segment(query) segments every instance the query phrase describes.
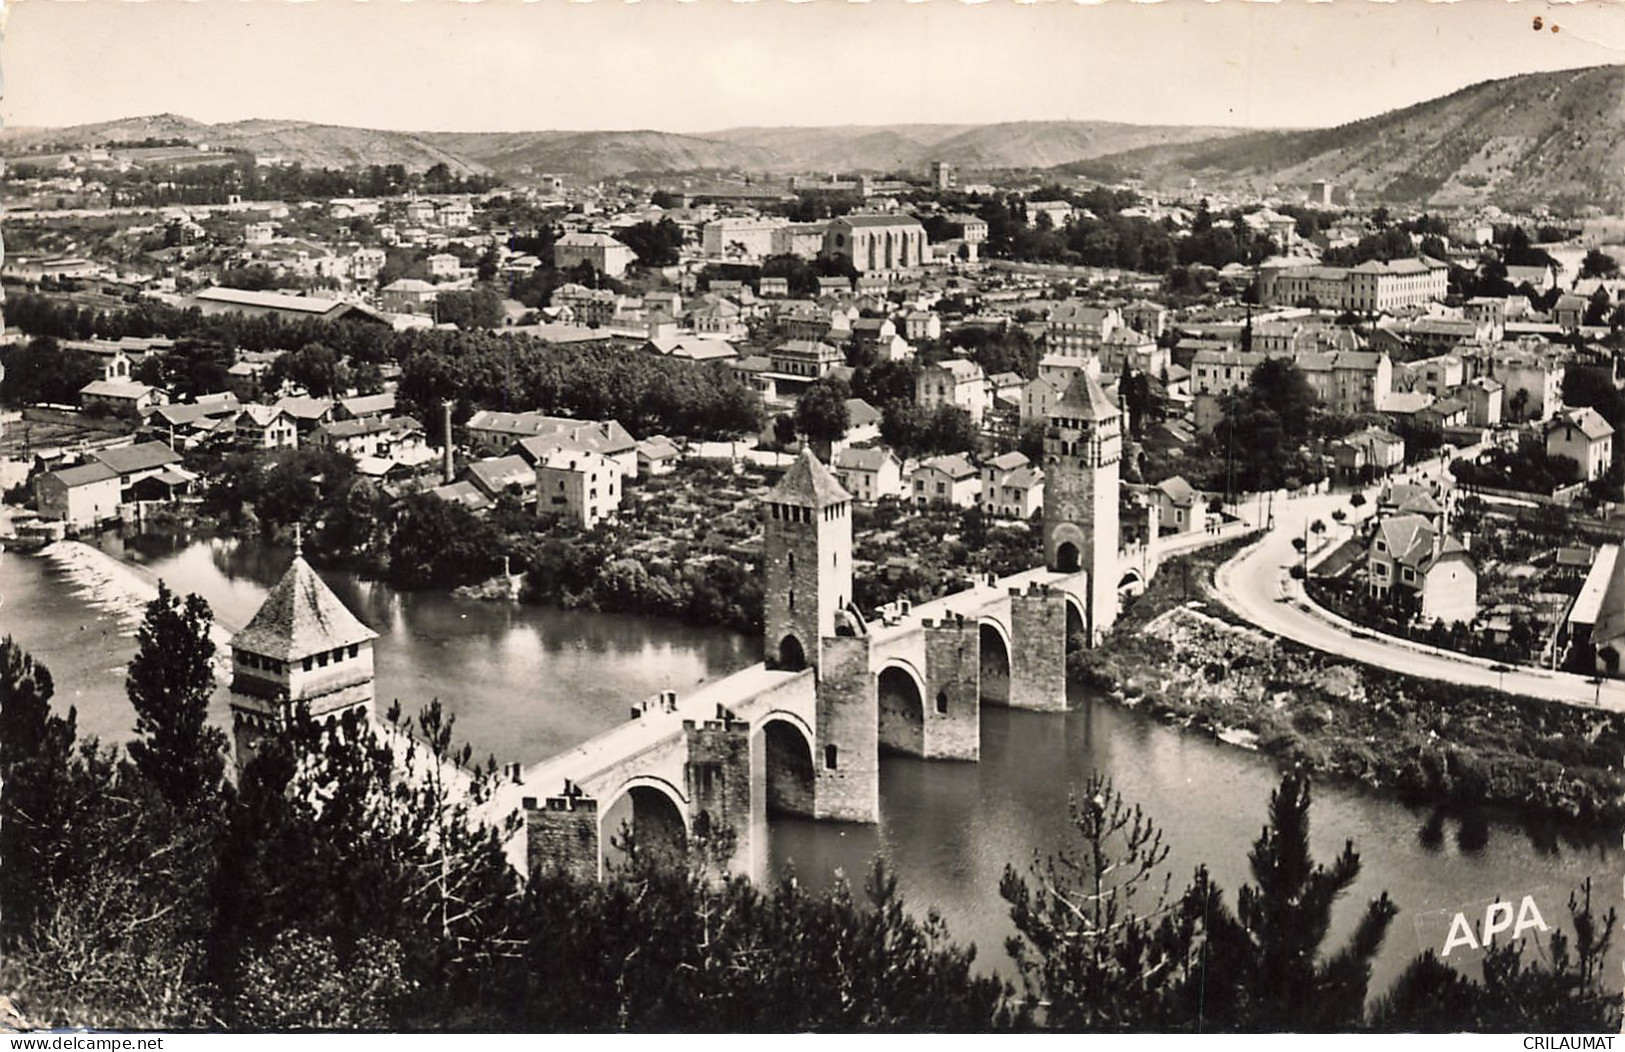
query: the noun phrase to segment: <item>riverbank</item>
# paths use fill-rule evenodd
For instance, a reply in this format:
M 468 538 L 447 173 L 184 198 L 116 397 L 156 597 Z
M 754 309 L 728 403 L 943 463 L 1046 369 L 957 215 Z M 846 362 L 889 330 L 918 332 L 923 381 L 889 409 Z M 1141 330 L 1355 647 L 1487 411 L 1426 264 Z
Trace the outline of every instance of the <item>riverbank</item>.
M 1172 560 L 1163 566 L 1149 591 L 1126 610 L 1101 649 L 1074 652 L 1068 672 L 1123 703 L 1239 747 L 1257 749 L 1284 763 L 1351 780 L 1415 801 L 1456 808 L 1493 807 L 1527 815 L 1601 823 L 1625 819 L 1625 777 L 1619 766 L 1625 751 L 1625 717 L 1492 690 L 1459 687 L 1331 656 L 1240 623 L 1212 594 L 1212 572 L 1247 544 L 1234 542 Z

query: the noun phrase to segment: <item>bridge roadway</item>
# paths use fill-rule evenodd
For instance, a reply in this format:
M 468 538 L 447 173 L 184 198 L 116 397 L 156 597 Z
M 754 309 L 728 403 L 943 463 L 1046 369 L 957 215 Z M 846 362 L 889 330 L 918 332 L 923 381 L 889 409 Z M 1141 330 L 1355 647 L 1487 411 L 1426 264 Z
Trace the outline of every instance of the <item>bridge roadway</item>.
M 693 834 L 698 817 L 731 828 L 741 840 L 733 867 L 756 875 L 765 864 L 765 821 L 769 809 L 837 820 L 878 820 L 878 759 L 881 746 L 932 758 L 974 760 L 979 756 L 979 707 L 984 701 L 1045 710 L 1065 707 L 1065 639 L 1084 625 L 1087 574 L 1054 572 L 1040 567 L 920 604 L 896 618 L 868 623 L 862 635 L 821 640 L 821 670 L 784 671 L 756 664 L 683 693 L 665 692 L 630 707 L 628 722 L 519 772 L 518 782 L 506 781 L 480 809 L 492 821 L 519 810 L 527 827 L 508 841 L 509 860 L 523 873 L 548 860 L 584 876 L 603 876 L 606 850 L 619 828 L 605 828 L 618 801 L 631 796 L 630 823 L 638 834 Z

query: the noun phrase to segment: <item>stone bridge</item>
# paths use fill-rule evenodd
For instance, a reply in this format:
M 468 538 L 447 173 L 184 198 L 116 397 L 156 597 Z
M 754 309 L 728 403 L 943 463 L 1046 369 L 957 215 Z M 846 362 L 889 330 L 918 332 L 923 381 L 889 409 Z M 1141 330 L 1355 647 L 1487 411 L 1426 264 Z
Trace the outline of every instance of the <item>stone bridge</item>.
M 602 877 L 624 827 L 640 845 L 734 838 L 729 867 L 752 875 L 764 872 L 767 816 L 776 813 L 852 822 L 878 821 L 880 754 L 888 750 L 936 760 L 978 760 L 981 706 L 987 704 L 1048 711 L 1065 709 L 1067 646 L 1096 644 L 1115 619 L 1121 595 L 1141 593 L 1156 571 L 1159 545 L 1155 506 L 1126 547 L 1119 526 L 1120 411 L 1084 369 L 1054 407 L 1045 438 L 1044 567 L 973 586 L 912 608 L 899 602 L 869 621 L 853 604 L 852 498 L 812 453 L 805 450 L 763 500 L 764 662 L 680 696 L 669 692 L 634 706 L 629 723 L 520 773 L 520 784 L 504 786 L 489 805 L 493 816 L 523 808 L 526 834 L 509 848 L 516 866 L 527 874 L 546 864 L 586 877 Z
M 1061 574 L 1039 568 L 904 609 L 901 605 L 860 632 L 821 639 L 821 667 L 790 670 L 755 665 L 685 693 L 665 692 L 631 707 L 629 722 L 521 772 L 519 784 L 503 785 L 489 806 L 493 815 L 523 808 L 526 832 L 510 848 L 516 867 L 527 873 L 539 865 L 558 865 L 581 877 L 602 877 L 623 829 L 630 828 L 638 842 L 683 840 L 694 835 L 697 822 L 713 835 L 726 828 L 735 837 L 731 867 L 754 876 L 765 871 L 766 821 L 775 813 L 854 822 L 878 821 L 880 756 L 885 750 L 932 759 L 974 761 L 979 758 L 981 708 L 985 703 L 1053 712 L 1066 708 L 1066 649 L 1086 629 L 1086 573 Z

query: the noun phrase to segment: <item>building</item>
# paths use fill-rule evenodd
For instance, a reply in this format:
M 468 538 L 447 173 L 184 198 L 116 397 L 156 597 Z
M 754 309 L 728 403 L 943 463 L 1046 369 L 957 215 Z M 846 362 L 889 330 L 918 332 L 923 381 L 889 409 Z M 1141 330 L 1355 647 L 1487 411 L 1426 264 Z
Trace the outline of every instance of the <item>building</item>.
M 1122 309 L 1122 317 L 1125 324 L 1130 328 L 1154 340 L 1159 340 L 1166 330 L 1169 310 L 1161 305 L 1150 301 L 1140 300 L 1129 304 Z
M 175 476 L 172 470 L 178 467 L 183 458 L 162 441 L 150 441 L 94 451 L 91 457 L 118 475 L 122 500 L 133 499 L 133 490 L 139 484 L 153 478 L 167 475 L 171 484 L 183 488 L 192 476 Z
M 925 409 L 935 409 L 944 405 L 956 406 L 967 411 L 974 422 L 980 425 L 992 404 L 990 385 L 980 365 L 967 359 L 947 359 L 921 369 L 916 379 L 916 403 Z
M 476 460 L 465 467 L 466 478 L 482 493 L 494 502 L 506 493 L 514 495 L 521 506 L 528 506 L 536 500 L 537 472 L 530 462 L 517 454 Z
M 360 321 L 382 325 L 389 323 L 376 312 L 360 304 L 312 296 L 300 296 L 268 292 L 216 287 L 201 290 L 188 297 L 185 306 L 196 308 L 205 316 L 237 312 L 252 317 L 276 317 L 290 321 L 305 319 Z
M 1025 210 L 1029 225 L 1040 226 L 1045 219 L 1050 227 L 1058 229 L 1066 225 L 1072 218 L 1075 212 L 1074 206 L 1065 201 L 1047 201 L 1031 201 L 1026 203 Z
M 1395 597 L 1396 589 L 1422 622 L 1471 623 L 1477 615 L 1477 573 L 1474 559 L 1461 540 L 1450 536 L 1421 514 L 1401 514 L 1380 519 L 1373 531 L 1368 552 L 1368 586 L 1372 595 L 1380 598 Z
M 1448 264 L 1423 257 L 1383 262 L 1372 260 L 1352 268 L 1320 266 L 1267 265 L 1259 269 L 1257 284 L 1261 304 L 1275 306 L 1317 305 L 1323 308 L 1374 313 L 1419 306 L 1444 299 L 1448 291 Z
M 787 224 L 781 219 L 762 217 L 723 217 L 704 224 L 701 236 L 702 253 L 708 258 L 745 260 L 768 257 L 774 254 L 775 233 Z
M 930 458 L 923 461 L 910 475 L 911 494 L 918 505 L 946 504 L 967 509 L 978 504 L 980 475 L 975 466 L 962 454 L 950 454 Z
M 878 273 L 899 274 L 915 270 L 924 265 L 928 248 L 928 241 L 923 225 L 908 215 L 848 215 L 831 220 L 825 233 L 822 253 L 830 258 L 846 258 L 860 274 Z
M 886 497 L 903 498 L 908 491 L 902 472 L 902 463 L 891 450 L 883 447 L 848 447 L 839 451 L 834 458 L 833 467 L 841 486 L 853 495 L 854 499 L 867 503 Z
M 1603 477 L 1612 465 L 1612 438 L 1615 431 L 1594 408 L 1570 409 L 1549 421 L 1544 428 L 1544 443 L 1547 457 L 1563 456 L 1574 460 L 1578 466 L 1581 480 L 1589 482 Z
M 676 467 L 681 457 L 681 451 L 677 444 L 665 435 L 654 435 L 637 443 L 637 457 L 639 474 L 648 477 L 670 474 Z
M 331 729 L 346 718 L 371 719 L 374 695 L 372 646 L 377 634 L 354 616 L 304 560 L 297 541 L 293 561 L 247 625 L 230 640 L 232 667 L 229 690 L 236 758 L 239 772 L 262 751 L 265 739 L 280 729 L 290 703 L 307 708 L 311 718 Z
M 772 233 L 772 255 L 788 255 L 807 260 L 816 259 L 824 250 L 829 223 L 825 222 L 791 223 L 781 226 Z M 785 296 L 789 292 L 786 286 Z
M 427 257 L 425 262 L 431 279 L 438 280 L 450 280 L 458 278 L 461 273 L 462 262 L 457 256 L 447 253 L 438 253 Z
M 432 314 L 434 303 L 440 291 L 433 283 L 413 278 L 400 278 L 386 286 L 380 292 L 380 303 L 385 311 L 400 314 Z
M 376 457 L 413 463 L 425 460 L 424 451 L 428 448 L 423 427 L 412 417 L 368 417 L 332 422 L 320 426 L 312 432 L 311 443 L 320 448 L 331 448 L 345 453 L 353 458 Z
M 556 449 L 542 457 L 535 465 L 536 508 L 538 516 L 560 518 L 584 529 L 589 529 L 618 511 L 622 490 L 621 473 L 617 464 L 601 454 L 576 450 Z
M 80 404 L 85 410 L 121 413 L 127 415 L 139 415 L 142 411 L 165 403 L 167 398 L 162 391 L 139 382 L 116 380 L 95 380 L 85 385 L 78 391 Z
M 1332 453 L 1336 467 L 1347 476 L 1361 476 L 1369 474 L 1384 473 L 1403 466 L 1405 458 L 1405 445 L 1402 438 L 1380 427 L 1368 427 L 1346 436 L 1332 446 Z
M 954 166 L 947 162 L 938 160 L 930 163 L 930 185 L 938 191 L 952 189 L 955 184 Z
M 845 354 L 830 344 L 819 341 L 791 339 L 778 345 L 770 351 L 771 370 L 782 375 L 811 381 L 819 378 L 845 363 Z
M 1567 366 L 1555 354 L 1537 345 L 1503 344 L 1488 354 L 1488 374 L 1503 384 L 1503 418 L 1511 423 L 1545 422 L 1562 409 L 1562 388 Z
M 103 463 L 92 462 L 39 475 L 34 480 L 34 493 L 38 512 L 44 517 L 61 521 L 75 529 L 89 529 L 118 516 L 121 500 L 121 487 L 118 473 Z
M 1118 309 L 1068 300 L 1054 308 L 1046 322 L 1045 345 L 1048 354 L 1079 358 L 1096 356 L 1106 339 L 1125 323 Z
M 1019 452 L 1008 452 L 982 464 L 980 483 L 980 504 L 984 513 L 991 517 L 1027 520 L 1043 510 L 1043 472 Z
M 463 427 L 468 445 L 478 454 L 487 455 L 509 452 L 525 457 L 532 465 L 541 454 L 556 448 L 575 449 L 603 454 L 616 462 L 623 476 L 637 478 L 636 441 L 618 421 L 591 421 L 565 417 L 554 417 L 532 412 L 511 413 L 480 409 L 472 415 Z
M 628 266 L 635 260 L 635 253 L 629 247 L 607 234 L 597 233 L 574 232 L 565 235 L 557 240 L 554 247 L 554 264 L 558 270 L 568 270 L 587 262 L 597 273 L 616 278 L 624 275 Z
M 1469 425 L 1480 428 L 1489 428 L 1499 426 L 1502 420 L 1504 387 L 1499 380 L 1488 376 L 1479 376 L 1456 390 L 1455 395 L 1467 403 L 1467 421 Z
M 1572 669 L 1616 676 L 1625 670 L 1625 560 L 1620 560 L 1620 545 L 1605 544 L 1598 547 L 1588 572 L 1570 608 L 1564 627 L 1568 652 L 1567 664 Z
M 1200 526 L 1205 526 L 1207 509 L 1200 495 L 1183 477 L 1175 476 L 1151 487 L 1150 496 L 1156 502 L 1161 533 L 1182 534 L 1196 530 Z
M 235 445 L 240 449 L 248 450 L 294 448 L 298 443 L 298 430 L 295 422 L 282 408 L 257 404 L 243 405 L 234 420 Z

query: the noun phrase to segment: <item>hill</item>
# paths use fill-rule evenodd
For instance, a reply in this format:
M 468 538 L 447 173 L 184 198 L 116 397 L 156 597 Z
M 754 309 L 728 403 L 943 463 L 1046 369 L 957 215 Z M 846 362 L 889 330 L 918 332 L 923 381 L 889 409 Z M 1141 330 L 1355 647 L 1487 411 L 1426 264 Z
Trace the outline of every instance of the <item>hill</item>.
M 1153 145 L 1194 142 L 1239 134 L 1235 129 L 1136 125 L 1097 121 L 1030 121 L 977 125 L 968 124 L 809 127 L 746 127 L 706 133 L 706 138 L 761 149 L 775 158 L 768 170 L 783 172 L 834 170 L 845 171 L 924 171 L 932 161 L 945 161 L 963 169 L 1012 169 L 1045 168 Z
M 1592 203 L 1614 211 L 1625 205 L 1625 68 L 1610 66 L 1524 75 L 1472 85 L 1447 96 L 1333 128 L 1306 131 L 1250 133 L 1207 142 L 1142 148 L 1059 167 L 1061 173 L 1112 177 L 1135 176 L 1160 189 L 1183 189 L 1193 183 L 1204 190 L 1260 193 L 1325 180 L 1356 190 L 1359 200 L 1446 206 L 1549 204 L 1557 208 Z
M 707 138 L 646 130 L 627 131 L 553 131 L 485 133 L 425 133 L 419 138 L 465 158 L 469 162 L 502 174 L 519 175 L 531 172 L 575 175 L 593 179 L 637 173 L 710 170 L 767 170 L 772 157 L 752 146 L 715 141 Z

